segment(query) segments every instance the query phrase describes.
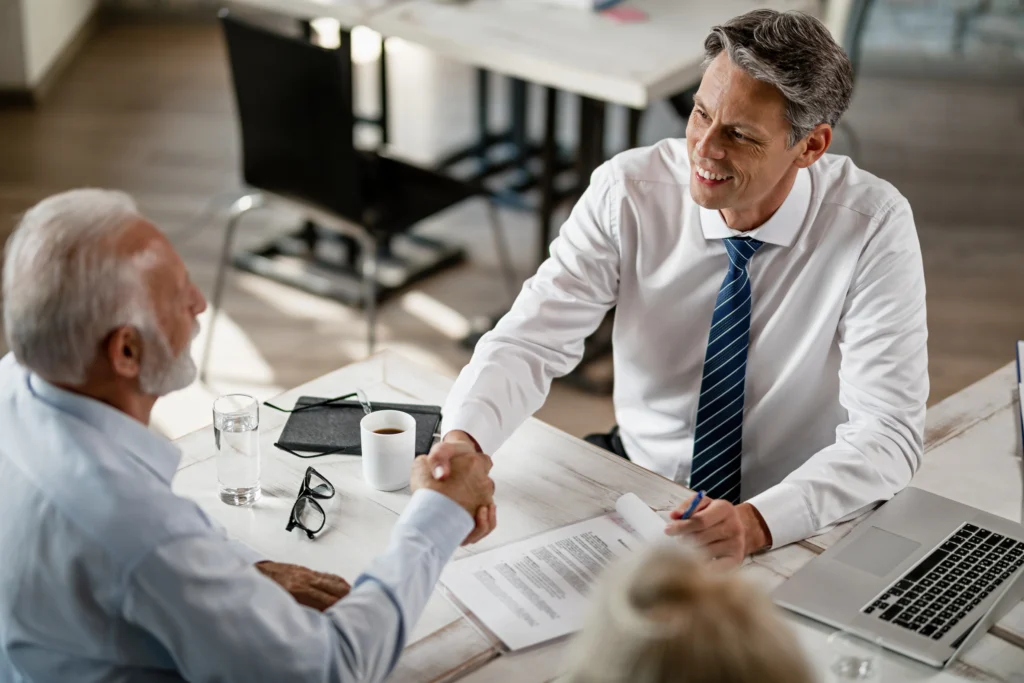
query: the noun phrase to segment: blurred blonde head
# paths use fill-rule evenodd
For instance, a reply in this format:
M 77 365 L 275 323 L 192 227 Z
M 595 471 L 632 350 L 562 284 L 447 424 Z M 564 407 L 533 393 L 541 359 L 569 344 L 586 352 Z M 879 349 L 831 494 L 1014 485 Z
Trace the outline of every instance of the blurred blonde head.
M 658 545 L 611 569 L 595 591 L 596 604 L 586 626 L 573 645 L 566 677 L 559 683 L 812 683 L 812 674 L 796 640 L 764 592 L 734 573 L 711 572 L 699 552 L 675 545 Z

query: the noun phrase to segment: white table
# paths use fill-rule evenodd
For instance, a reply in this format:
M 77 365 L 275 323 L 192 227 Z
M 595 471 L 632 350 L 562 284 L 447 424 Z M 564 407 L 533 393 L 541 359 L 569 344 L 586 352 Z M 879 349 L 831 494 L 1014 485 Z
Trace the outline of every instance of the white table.
M 656 100 L 676 93 L 698 81 L 705 37 L 711 27 L 757 7 L 814 11 L 819 4 L 813 0 L 630 0 L 628 5 L 644 11 L 649 19 L 634 23 L 620 23 L 600 14 L 521 0 L 473 0 L 463 3 L 448 3 L 435 0 L 408 0 L 374 13 L 366 24 L 386 36 L 415 42 L 453 60 L 601 101 L 643 109 Z
M 264 409 L 261 428 L 264 498 L 250 509 L 230 508 L 217 499 L 212 428 L 202 429 L 179 440 L 184 459 L 173 484 L 177 493 L 195 499 L 237 537 L 272 559 L 294 562 L 353 578 L 387 545 L 390 529 L 407 502 L 408 492 L 384 493 L 371 490 L 362 482 L 358 457 L 332 455 L 313 462 L 339 490 L 328 509 L 329 525 L 315 542 L 284 529 L 297 486 L 308 463 L 277 450 L 271 445 L 286 420 L 284 415 Z M 673 508 L 686 493 L 681 486 L 580 441 L 536 420 L 529 420 L 496 455 L 492 474 L 496 481 L 500 524 L 494 533 L 475 547 L 460 549 L 456 557 L 497 546 L 611 510 L 618 495 L 633 490 L 658 511 Z M 925 464 L 913 484 L 1016 520 L 1021 520 L 1022 483 L 1013 371 L 1009 366 L 934 407 L 929 413 Z M 435 591 L 391 680 L 396 681 L 547 681 L 558 675 L 566 640 L 513 655 L 505 654 Z M 425 370 L 396 354 L 384 353 L 324 376 L 274 400 L 289 406 L 299 395 L 333 397 L 361 387 L 372 400 L 442 403 L 452 380 Z M 1013 680 L 1016 672 L 1024 672 L 1024 605 L 1019 605 L 947 672 L 939 672 L 896 655 L 887 658 L 887 679 L 892 681 Z M 740 570 L 769 589 L 778 585 L 816 554 L 842 536 L 855 522 L 822 536 L 755 557 Z M 815 663 L 822 667 L 828 629 L 802 618 L 788 617 Z
M 455 61 L 606 102 L 644 110 L 653 101 L 673 94 L 694 83 L 699 78 L 704 39 L 712 26 L 757 7 L 817 11 L 818 0 L 714 0 L 630 0 L 629 6 L 644 10 L 649 19 L 634 23 L 620 23 L 599 14 L 523 0 L 469 0 L 461 3 L 441 0 L 228 0 L 228 5 L 249 6 L 300 19 L 336 18 L 345 30 L 363 24 L 388 37 L 395 37 L 419 44 Z

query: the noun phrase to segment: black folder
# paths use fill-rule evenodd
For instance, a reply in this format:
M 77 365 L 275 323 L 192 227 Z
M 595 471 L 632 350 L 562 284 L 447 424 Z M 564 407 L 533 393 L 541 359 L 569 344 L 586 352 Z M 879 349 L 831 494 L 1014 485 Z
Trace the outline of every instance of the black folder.
M 291 414 L 277 443 L 280 447 L 293 451 L 322 453 L 330 451 L 341 454 L 361 455 L 360 422 L 366 414 L 359 401 L 338 401 Z M 416 420 L 416 454 L 425 454 L 429 452 L 441 420 L 441 407 L 428 405 L 380 403 L 374 402 L 372 406 L 373 410 L 398 410 L 409 414 Z M 328 401 L 324 398 L 303 396 L 298 399 L 295 408 Z

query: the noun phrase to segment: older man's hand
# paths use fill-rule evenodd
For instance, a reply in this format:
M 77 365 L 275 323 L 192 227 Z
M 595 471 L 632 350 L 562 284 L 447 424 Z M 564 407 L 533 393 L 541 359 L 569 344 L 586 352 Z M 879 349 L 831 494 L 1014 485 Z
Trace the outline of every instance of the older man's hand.
M 692 501 L 692 497 L 669 514 L 672 520 L 678 520 L 667 523 L 665 533 L 670 536 L 687 536 L 703 547 L 715 565 L 726 567 L 738 566 L 748 555 L 771 546 L 771 535 L 760 513 L 749 503 L 734 505 L 727 501 L 704 498 L 692 516 L 686 520 L 681 519 Z
M 348 594 L 351 588 L 347 581 L 336 575 L 319 572 L 297 565 L 267 561 L 263 561 L 254 565 L 259 571 L 289 592 L 298 603 L 320 611 L 326 610 Z
M 463 507 L 475 519 L 475 528 L 464 541 L 463 545 L 477 542 L 489 534 L 496 526 L 496 506 L 493 500 L 495 486 L 488 474 L 493 464 L 490 457 L 467 447 L 455 446 L 441 443 L 433 448 L 431 455 L 444 447 L 442 457 L 447 471 L 444 477 L 439 477 L 437 469 L 440 465 L 436 459 L 432 463 L 431 456 L 420 456 L 414 461 L 411 478 L 411 487 L 413 491 L 423 488 L 438 491 Z

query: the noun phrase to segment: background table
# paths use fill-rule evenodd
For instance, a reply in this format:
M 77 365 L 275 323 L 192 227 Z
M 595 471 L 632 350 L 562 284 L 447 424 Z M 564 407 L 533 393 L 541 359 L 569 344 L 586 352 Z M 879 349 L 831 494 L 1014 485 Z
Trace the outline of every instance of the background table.
M 306 21 L 319 18 L 331 18 L 338 21 L 342 29 L 348 30 L 363 24 L 374 14 L 401 0 L 227 0 L 226 4 L 231 7 L 251 7 Z
M 232 508 L 220 503 L 217 493 L 212 428 L 207 427 L 177 441 L 184 455 L 173 486 L 178 493 L 193 499 L 237 537 L 272 559 L 294 562 L 354 579 L 375 555 L 385 550 L 392 525 L 408 501 L 408 491 L 383 493 L 364 485 L 358 456 L 327 456 L 314 463 L 335 485 L 339 494 L 328 503 L 328 525 L 316 542 L 284 530 L 294 496 L 308 461 L 299 460 L 272 447 L 287 416 L 266 409 L 262 412 L 263 498 L 252 508 Z M 498 529 L 478 545 L 458 550 L 458 558 L 612 510 L 617 496 L 632 490 L 658 511 L 672 509 L 687 493 L 679 485 L 587 444 L 532 418 L 496 454 L 492 475 L 497 483 Z M 1022 513 L 1022 478 L 1014 371 L 1010 365 L 929 410 L 925 464 L 912 484 L 1018 521 Z M 558 675 L 567 640 L 509 655 L 435 591 L 390 681 L 512 681 L 549 680 Z M 301 395 L 333 397 L 361 387 L 372 401 L 412 401 L 442 404 L 452 382 L 393 353 L 383 353 L 325 376 L 282 395 L 274 402 L 288 406 Z M 1019 605 L 945 673 L 897 656 L 887 656 L 887 680 L 944 681 L 966 679 L 1008 681 L 1024 669 L 1024 605 Z M 770 590 L 850 530 L 856 521 L 812 539 L 760 555 L 746 562 L 741 572 Z M 826 665 L 824 642 L 831 629 L 789 614 L 787 618 L 820 668 Z
M 447 3 L 436 0 L 407 0 L 373 13 L 366 25 L 384 35 L 414 42 L 456 61 L 605 102 L 643 109 L 654 101 L 674 94 L 699 80 L 704 40 L 711 27 L 758 7 L 815 11 L 820 4 L 814 0 L 629 0 L 628 5 L 646 12 L 648 19 L 633 23 L 622 23 L 600 14 L 521 0 L 473 0 L 462 3 Z

